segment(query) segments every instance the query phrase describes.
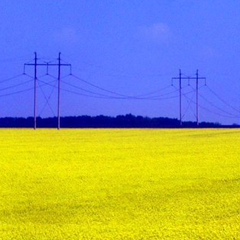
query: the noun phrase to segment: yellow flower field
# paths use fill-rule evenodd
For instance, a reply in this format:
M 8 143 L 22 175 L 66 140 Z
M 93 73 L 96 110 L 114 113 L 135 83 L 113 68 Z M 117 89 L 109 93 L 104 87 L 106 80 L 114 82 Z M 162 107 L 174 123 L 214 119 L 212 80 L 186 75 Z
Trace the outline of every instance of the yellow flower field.
M 240 130 L 234 130 L 96 130 L 0 130 L 0 239 L 7 240 L 46 240 L 112 239 L 131 239 L 135 240 L 142 239 L 240 239 Z

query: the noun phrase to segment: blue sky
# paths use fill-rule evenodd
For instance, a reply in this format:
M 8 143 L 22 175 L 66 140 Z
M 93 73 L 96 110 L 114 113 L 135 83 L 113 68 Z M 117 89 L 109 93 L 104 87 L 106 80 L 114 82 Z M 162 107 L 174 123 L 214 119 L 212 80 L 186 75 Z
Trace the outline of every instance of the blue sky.
M 33 61 L 35 50 L 38 54 L 39 62 L 56 60 L 60 51 L 63 62 L 71 63 L 73 76 L 67 76 L 69 72 L 67 68 L 62 68 L 62 105 L 61 112 L 63 116 L 76 115 L 90 115 L 94 116 L 100 114 L 113 116 L 130 113 L 143 116 L 156 117 L 161 116 L 179 118 L 178 87 L 177 80 L 171 87 L 171 77 L 178 77 L 178 70 L 182 70 L 183 76 L 195 76 L 196 70 L 199 69 L 199 75 L 207 78 L 207 86 L 204 86 L 204 81 L 200 81 L 199 102 L 199 120 L 226 123 L 240 123 L 240 76 L 239 72 L 240 56 L 240 2 L 235 0 L 110 0 L 39 0 L 0 0 L 0 46 L 1 50 L 0 61 L 0 100 L 0 116 L 33 116 L 33 110 L 33 67 L 26 67 L 26 73 L 31 76 L 22 76 L 24 63 Z M 38 114 L 43 117 L 57 115 L 57 92 L 56 85 L 57 69 L 53 67 L 49 70 L 51 77 L 46 75 L 46 69 L 42 66 L 38 71 L 39 85 L 38 90 Z M 182 108 L 183 120 L 195 120 L 195 82 L 191 81 L 188 87 L 188 80 L 183 80 L 183 104 Z M 139 96 L 132 99 L 128 96 Z

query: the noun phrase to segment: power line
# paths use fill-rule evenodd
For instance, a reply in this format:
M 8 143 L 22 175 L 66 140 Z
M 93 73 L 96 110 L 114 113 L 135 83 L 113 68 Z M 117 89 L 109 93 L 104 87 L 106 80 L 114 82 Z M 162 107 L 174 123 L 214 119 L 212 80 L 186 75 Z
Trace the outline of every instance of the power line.
M 172 87 L 171 86 L 171 85 L 164 87 L 158 90 L 154 91 L 139 95 L 134 96 L 137 97 L 144 97 L 152 95 L 156 93 L 158 93 L 165 90 Z
M 5 82 L 7 82 L 20 77 L 24 75 L 22 74 L 18 74 L 18 75 L 5 79 L 0 81 L 0 85 L 1 84 Z
M 91 91 L 80 87 L 72 84 L 70 83 L 68 83 L 64 81 L 62 81 L 64 84 L 80 90 L 84 92 L 90 93 L 96 95 L 104 97 L 109 97 L 109 96 L 102 94 Z
M 34 89 L 32 88 L 34 87 L 30 88 L 29 88 L 22 90 L 10 93 L 0 95 L 0 97 L 12 96 L 13 95 L 21 93 L 27 92 Z
M 134 97 L 123 97 L 108 95 L 95 92 L 89 90 L 75 85 L 64 81 L 62 81 L 63 84 L 74 88 L 90 94 L 87 94 L 74 91 L 67 89 L 61 87 L 61 90 L 64 91 L 68 92 L 73 93 L 76 95 L 89 97 L 92 98 L 108 99 L 112 100 L 116 99 L 123 100 L 165 100 L 175 98 L 178 96 L 164 97 L 164 98 L 160 96 L 164 96 L 169 95 L 176 92 L 177 91 L 172 91 L 165 94 L 160 95 L 153 97 L 144 98 Z M 57 88 L 53 85 L 42 80 L 38 79 L 38 80 L 46 85 Z
M 210 88 L 207 86 L 207 89 L 216 97 L 227 106 L 239 113 L 240 113 L 240 110 L 234 107 L 227 102 L 223 99 L 216 93 Z
M 91 86 L 100 90 L 113 94 L 118 96 L 131 98 L 131 96 L 126 95 L 122 94 L 109 90 L 106 89 L 96 85 L 85 80 L 76 76 L 77 75 L 71 74 L 71 76 Z
M 199 77 L 198 70 L 196 71 L 196 75 L 193 77 L 185 76 L 179 69 L 179 77 L 172 77 L 172 81 L 175 79 L 179 81 L 179 88 L 173 91 L 167 91 L 171 86 L 169 85 L 154 91 L 149 92 L 136 95 L 123 94 L 100 86 L 84 79 L 72 73 L 71 64 L 65 63 L 65 61 L 60 58 L 60 52 L 56 62 L 54 61 L 43 61 L 43 59 L 37 58 L 37 54 L 35 53 L 34 63 L 29 62 L 24 64 L 24 73 L 0 81 L 0 84 L 25 76 L 29 77 L 32 79 L 22 82 L 13 84 L 0 88 L 2 92 L 20 87 L 33 81 L 34 79 L 34 88 L 28 88 L 0 95 L 0 97 L 4 97 L 26 92 L 34 89 L 34 127 L 36 130 L 36 117 L 37 95 L 37 89 L 40 89 L 46 101 L 40 113 L 48 106 L 54 115 L 55 115 L 50 103 L 50 99 L 52 98 L 54 90 L 58 89 L 58 129 L 60 129 L 60 94 L 62 90 L 80 96 L 100 99 L 119 100 L 141 100 L 160 101 L 179 97 L 179 111 L 180 125 L 188 110 L 191 109 L 196 119 L 197 126 L 199 122 L 199 107 L 205 110 L 213 113 L 217 115 L 229 118 L 235 118 L 239 117 L 219 107 L 199 93 L 200 88 L 199 85 L 199 80 L 205 80 L 206 85 L 206 77 Z M 209 87 L 207 86 L 208 91 L 212 94 L 220 101 L 239 114 L 240 110 L 230 104 Z M 188 80 L 188 85 L 191 80 L 196 82 L 196 87 L 194 88 L 190 85 L 193 91 L 184 91 L 183 80 Z M 72 83 L 67 80 L 63 81 L 64 78 L 73 78 L 95 89 L 92 89 L 87 87 L 83 87 Z M 224 114 L 213 111 L 199 104 L 199 97 L 216 109 Z M 61 74 L 61 66 L 68 66 L 70 69 L 70 74 L 62 77 Z M 46 67 L 46 74 L 37 77 L 37 67 L 42 66 Z M 53 66 L 57 67 L 58 71 L 58 77 L 49 74 L 48 68 Z M 26 74 L 25 69 L 28 66 L 34 66 L 34 77 Z M 182 96 L 187 100 L 188 104 L 184 112 L 182 112 Z M 51 86 L 52 88 L 50 93 L 48 96 L 44 93 L 43 88 L 45 86 Z M 41 80 L 45 77 L 49 77 L 55 79 L 51 82 L 48 82 Z M 195 92 L 196 96 L 195 102 L 193 101 L 194 95 L 189 98 L 188 95 Z M 196 105 L 195 114 L 192 108 L 192 103 Z M 77 90 L 75 92 L 71 89 Z
M 229 113 L 225 112 L 228 114 L 229 114 L 231 115 L 226 115 L 219 113 L 218 113 L 203 106 L 199 104 L 199 107 L 204 110 L 210 113 L 212 113 L 219 116 L 227 118 L 235 118 L 233 119 L 239 118 L 239 116 L 233 115 Z M 192 104 L 193 103 L 196 104 L 196 102 L 192 100 Z M 192 99 L 190 99 L 186 96 L 185 97 L 189 99 L 190 102 L 191 100 Z
M 70 76 L 71 76 L 93 87 L 97 89 L 114 95 L 118 96 L 117 99 L 129 99 L 152 100 L 162 99 L 169 99 L 167 98 L 160 98 L 162 97 L 176 92 L 177 91 L 171 92 L 170 92 L 154 96 L 151 96 L 151 98 L 149 95 L 160 92 L 167 89 L 171 87 L 171 85 L 164 87 L 155 91 L 139 95 L 129 95 L 123 94 L 110 90 L 104 88 L 92 83 L 81 78 L 75 75 L 71 74 Z M 73 87 L 78 88 L 86 92 L 92 93 L 98 95 L 104 96 L 108 98 L 116 98 L 115 96 L 113 97 L 111 96 L 90 91 L 69 83 L 65 83 L 68 85 L 70 85 Z M 149 97 L 147 97 L 148 95 Z
M 215 104 L 208 100 L 200 94 L 199 95 L 200 97 L 212 106 L 219 110 L 220 110 L 220 111 L 233 116 L 237 116 L 235 115 L 230 113 L 225 110 L 220 108 L 221 107 L 216 106 Z
M 0 95 L 0 97 L 3 97 L 15 95 L 20 93 L 24 93 L 34 89 L 34 87 L 30 87 L 32 88 L 28 88 L 21 90 L 9 93 L 3 94 Z M 36 88 L 39 88 L 39 86 L 43 87 L 41 86 L 47 85 L 47 84 L 43 82 L 43 83 L 44 84 L 40 85 Z
M 0 91 L 4 91 L 10 89 L 18 87 L 26 84 L 32 82 L 32 80 L 29 80 L 27 81 L 13 85 L 8 87 L 2 88 L 1 87 Z

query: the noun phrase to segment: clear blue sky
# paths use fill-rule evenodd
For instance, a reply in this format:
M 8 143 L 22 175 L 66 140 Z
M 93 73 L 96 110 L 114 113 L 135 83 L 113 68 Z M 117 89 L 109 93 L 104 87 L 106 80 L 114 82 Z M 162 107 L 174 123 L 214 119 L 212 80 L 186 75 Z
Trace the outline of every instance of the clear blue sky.
M 178 118 L 179 114 L 178 91 L 178 82 L 174 80 L 174 86 L 171 86 L 171 78 L 177 76 L 180 68 L 185 76 L 195 76 L 196 69 L 199 69 L 199 75 L 207 78 L 207 86 L 203 87 L 205 81 L 200 81 L 199 112 L 199 121 L 211 121 L 225 123 L 240 123 L 240 5 L 240 1 L 232 0 L 55 0 L 0 0 L 0 46 L 1 50 L 0 61 L 0 116 L 33 116 L 33 80 L 26 76 L 21 76 L 5 81 L 7 79 L 23 73 L 23 64 L 33 61 L 35 50 L 38 54 L 39 61 L 45 61 L 56 60 L 60 51 L 62 52 L 62 60 L 72 64 L 74 75 L 92 84 L 119 94 L 130 96 L 140 96 L 145 99 L 117 99 L 121 96 L 91 86 L 74 77 L 67 77 L 69 69 L 63 68 L 62 99 L 62 115 L 90 115 L 94 116 L 100 114 L 113 116 L 130 113 L 143 116 L 156 117 L 162 116 Z M 38 113 L 43 117 L 56 115 L 56 100 L 57 96 L 56 81 L 53 77 L 44 76 L 47 70 L 42 67 L 38 71 L 39 84 L 38 91 Z M 195 82 L 191 80 L 190 87 L 186 79 L 183 83 L 183 120 L 195 120 L 195 96 L 193 91 L 195 87 Z M 48 71 L 57 78 L 57 69 L 53 67 Z M 33 67 L 27 67 L 26 72 L 33 77 Z M 102 98 L 103 94 L 111 97 Z M 81 88 L 90 92 L 82 92 Z M 153 94 L 145 94 L 160 90 Z M 23 93 L 13 94 L 19 91 Z M 159 100 L 159 98 L 171 98 Z

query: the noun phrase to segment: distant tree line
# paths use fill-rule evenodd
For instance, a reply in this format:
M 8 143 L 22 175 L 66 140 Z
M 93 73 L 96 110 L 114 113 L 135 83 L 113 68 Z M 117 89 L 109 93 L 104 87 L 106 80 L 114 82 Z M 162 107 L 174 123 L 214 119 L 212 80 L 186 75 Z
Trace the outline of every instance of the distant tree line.
M 64 128 L 179 128 L 180 124 L 179 120 L 170 118 L 163 117 L 159 117 L 151 118 L 149 117 L 135 116 L 131 114 L 121 115 L 115 117 L 105 116 L 102 115 L 93 117 L 91 116 L 83 116 L 61 117 L 61 127 Z M 3 118 L 0 118 L 0 128 L 33 128 L 33 117 L 24 118 L 14 117 L 7 117 Z M 237 124 L 225 126 L 218 123 L 202 122 L 197 126 L 195 122 L 188 121 L 183 123 L 181 127 L 186 128 L 193 128 L 197 127 L 201 128 L 210 128 L 239 127 Z M 56 128 L 57 124 L 57 117 L 45 118 L 37 117 L 37 128 Z

